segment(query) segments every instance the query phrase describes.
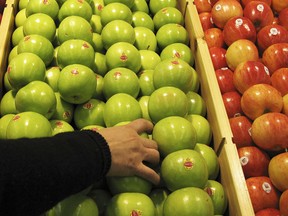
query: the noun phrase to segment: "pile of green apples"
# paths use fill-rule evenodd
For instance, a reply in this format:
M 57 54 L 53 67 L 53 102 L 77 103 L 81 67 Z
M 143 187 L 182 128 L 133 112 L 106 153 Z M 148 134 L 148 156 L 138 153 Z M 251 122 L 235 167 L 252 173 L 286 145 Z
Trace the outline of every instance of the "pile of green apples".
M 178 8 L 178 1 L 174 0 L 62 0 L 20 0 L 15 18 L 15 27 L 11 39 L 12 46 L 8 57 L 7 70 L 4 76 L 5 92 L 0 103 L 0 138 L 7 139 L 26 137 L 46 137 L 67 131 L 82 130 L 97 130 L 124 124 L 139 118 L 144 118 L 155 124 L 152 134 L 140 134 L 154 140 L 158 143 L 161 161 L 158 167 L 152 167 L 160 173 L 162 180 L 161 185 L 154 185 L 138 176 L 116 177 L 108 177 L 101 182 L 97 182 L 89 188 L 62 201 L 45 215 L 78 215 L 122 215 L 163 215 L 167 216 L 184 215 L 223 215 L 227 209 L 227 199 L 225 191 L 218 179 L 220 169 L 217 156 L 212 147 L 212 131 L 206 116 L 206 104 L 200 94 L 200 80 L 194 68 L 194 53 L 189 46 L 190 40 L 184 21 L 184 15 Z

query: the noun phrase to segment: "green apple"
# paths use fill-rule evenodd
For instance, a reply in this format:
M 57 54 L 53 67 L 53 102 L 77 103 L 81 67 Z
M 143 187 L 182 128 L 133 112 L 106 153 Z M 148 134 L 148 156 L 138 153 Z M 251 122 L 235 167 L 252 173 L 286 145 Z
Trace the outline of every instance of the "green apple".
M 149 29 L 154 32 L 154 23 L 152 17 L 147 13 L 143 11 L 134 11 L 132 15 L 132 23 L 131 23 L 133 27 L 145 27 Z
M 117 93 L 109 98 L 105 104 L 104 113 L 103 112 L 104 118 L 104 120 L 106 127 L 111 127 L 121 122 L 135 120 L 142 117 L 142 111 L 139 102 L 135 98 L 128 94 L 124 93 Z
M 25 86 L 19 89 L 15 97 L 15 105 L 16 109 L 20 112 L 31 111 L 33 111 L 43 115 L 44 116 L 48 119 L 50 119 L 53 115 L 55 111 L 56 107 L 56 99 L 55 94 L 53 90 L 48 84 L 43 81 L 32 81 Z
M 61 6 L 58 13 L 58 19 L 60 22 L 64 19 L 69 16 L 78 16 L 83 18 L 89 22 L 92 16 L 92 8 L 88 2 L 84 0 L 65 0 L 65 1 Z
M 58 120 L 54 119 L 49 121 L 51 125 L 52 131 L 52 136 L 53 136 L 60 133 L 66 132 L 70 132 L 74 131 L 74 129 L 72 125 L 67 122 L 63 120 Z
M 150 12 L 148 2 L 145 0 L 135 0 L 134 3 L 134 4 L 131 9 L 133 13 L 134 12 L 139 11 L 144 12 L 148 14 L 149 14 L 149 10 Z
M 25 22 L 27 18 L 26 13 L 26 8 L 24 8 L 20 10 L 16 13 L 15 18 L 15 22 L 14 20 L 15 24 L 16 29 L 17 28 L 24 25 Z
M 91 45 L 93 46 L 95 52 L 105 53 L 105 51 L 103 41 L 101 35 L 102 34 L 96 33 L 93 32 L 92 43 Z
M 163 160 L 161 164 L 161 176 L 167 188 L 171 191 L 175 191 L 175 190 L 187 187 L 197 187 L 203 189 L 207 183 L 209 174 L 207 164 L 203 156 L 198 152 L 192 149 L 183 149 L 181 150 L 175 151 L 167 155 Z
M 159 28 L 156 34 L 156 37 L 160 50 L 162 50 L 167 46 L 174 43 L 182 43 L 188 45 L 189 43 L 189 36 L 187 31 L 184 26 L 178 24 L 172 23 L 168 23 Z
M 193 76 L 193 81 L 192 85 L 190 89 L 190 91 L 199 92 L 200 88 L 200 79 L 198 74 L 197 72 L 193 67 L 193 74 L 192 72 Z
M 145 179 L 137 176 L 114 176 L 116 177 L 108 176 L 110 177 L 106 177 L 106 181 L 108 188 L 112 195 L 128 192 L 135 192 L 142 193 L 148 195 L 150 192 L 152 188 L 152 183 Z
M 185 93 L 186 93 L 190 90 L 193 83 L 193 67 L 183 60 L 178 58 L 169 58 L 171 59 L 166 59 L 157 64 L 154 70 L 153 79 L 153 83 L 155 88 L 157 89 L 161 87 L 167 86 L 171 86 L 176 87 L 180 89 Z
M 155 188 L 150 192 L 149 196 L 153 202 L 155 207 L 155 216 L 162 216 L 163 214 L 163 207 L 166 199 L 170 193 L 166 188 Z
M 106 53 L 106 63 L 108 67 L 109 70 L 119 67 L 124 67 L 130 69 L 136 73 L 140 70 L 141 66 L 141 57 L 138 49 L 133 45 L 127 42 L 118 42 L 109 47 L 109 48 Z
M 1 115 L 0 122 L 0 139 L 6 139 L 6 135 L 7 127 L 10 121 L 14 116 L 14 114 L 6 114 L 2 116 Z
M 16 114 L 15 114 L 13 118 L 12 118 L 7 126 L 6 133 L 6 139 L 30 138 L 48 137 L 52 136 L 52 130 L 51 125 L 48 119 L 42 115 L 38 113 L 30 111 L 26 112 L 24 112 Z
M 168 195 L 168 196 L 164 204 L 163 211 L 165 216 L 185 215 L 194 216 L 214 216 L 214 208 L 213 203 L 209 195 L 202 189 L 195 187 L 186 187 L 188 188 L 183 188 L 175 191 Z
M 0 108 L 0 116 L 3 116 L 7 114 L 14 114 L 18 113 L 18 112 L 15 105 L 15 98 L 17 91 L 15 90 L 10 90 L 6 92 L 5 92 L 1 99 Z
M 96 99 L 90 99 L 90 100 L 82 104 L 78 104 L 75 108 L 74 113 L 74 123 L 77 128 L 80 129 L 86 126 L 91 125 L 96 125 L 105 126 L 103 115 L 105 104 L 103 101 Z
M 226 211 L 228 202 L 227 195 L 222 184 L 215 180 L 208 180 L 208 181 L 204 189 L 208 194 L 211 198 L 214 206 L 214 215 L 224 215 Z
M 16 28 L 13 32 L 11 38 L 13 47 L 17 46 L 20 41 L 24 38 L 23 25 L 21 26 Z
M 167 86 L 156 89 L 150 96 L 148 106 L 149 115 L 153 122 L 155 123 L 166 117 L 171 116 L 178 116 L 183 117 L 187 115 L 188 107 L 188 101 L 185 93 L 178 88 L 170 86 Z
M 141 58 L 141 70 L 154 70 L 157 64 L 161 62 L 161 59 L 159 55 L 156 51 L 145 49 L 147 50 L 139 50 Z
M 80 194 L 76 194 L 68 197 L 58 203 L 55 207 L 55 209 L 56 215 L 63 216 L 98 216 L 99 214 L 98 206 L 97 205 L 93 199 L 86 195 Z
M 96 88 L 94 93 L 92 97 L 92 98 L 104 101 L 103 87 L 104 85 L 104 77 L 100 75 L 95 73 L 96 78 L 97 82 Z
M 109 5 L 107 4 L 118 2 L 124 4 L 130 8 L 132 8 L 134 4 L 135 0 L 104 0 L 104 5 Z
M 93 35 L 93 31 L 89 21 L 85 20 L 83 17 L 75 16 L 68 16 L 59 23 L 58 29 L 57 38 L 60 44 L 61 44 L 66 41 L 72 39 L 81 39 L 86 41 L 90 43 L 92 43 Z
M 30 15 L 23 24 L 23 31 L 25 36 L 33 34 L 38 34 L 45 37 L 50 41 L 52 42 L 54 39 L 56 32 L 56 25 L 54 21 L 49 15 L 42 13 L 37 13 Z
M 149 96 L 142 96 L 138 98 L 138 101 L 140 105 L 142 112 L 142 116 L 143 118 L 152 122 L 151 118 L 150 118 L 148 110 Z
M 92 8 L 92 14 L 96 15 L 100 15 L 104 7 L 104 0 L 92 0 L 92 2 L 90 4 Z
M 59 10 L 59 6 L 57 1 L 55 0 L 44 0 L 46 1 L 40 0 L 29 0 L 26 7 L 26 16 L 28 17 L 33 14 L 38 13 L 43 13 L 49 15 L 52 19 L 56 21 Z
M 80 64 L 72 64 L 67 66 L 62 69 L 58 80 L 58 90 L 62 98 L 66 101 L 73 104 L 80 104 L 84 103 L 90 99 L 93 95 L 96 88 L 97 82 L 94 72 L 88 67 Z
M 14 89 L 19 89 L 27 84 L 32 81 L 37 80 L 43 81 L 45 77 L 45 73 L 46 69 L 45 64 L 41 58 L 35 54 L 33 53 L 21 53 L 14 57 L 9 64 L 7 68 L 7 73 L 8 73 L 7 77 L 9 81 L 9 82 Z
M 18 7 L 18 9 L 19 11 L 23 9 L 27 9 L 26 8 L 29 2 L 29 0 L 19 0 Z
M 98 125 L 90 125 L 86 126 L 80 129 L 81 130 L 91 130 L 96 132 L 104 128 L 105 128 L 105 127 Z
M 140 91 L 140 86 L 139 82 L 138 77 L 135 72 L 127 68 L 121 67 L 117 68 L 115 68 L 107 72 L 104 77 L 103 93 L 106 100 L 107 100 L 113 95 L 119 93 L 125 93 L 130 95 L 135 98 L 137 98 Z
M 3 85 L 4 85 L 4 89 L 6 92 L 13 89 L 13 88 L 10 83 L 8 79 L 8 73 L 4 73 L 3 82 L 4 82 Z
M 74 105 L 70 103 L 63 100 L 59 92 L 55 92 L 56 102 L 56 108 L 54 113 L 51 119 L 54 119 L 66 121 L 66 122 L 71 123 L 73 118 L 74 112 Z
M 97 205 L 99 212 L 99 216 L 103 216 L 105 215 L 105 211 L 108 204 L 108 203 L 112 197 L 111 193 L 107 190 L 103 189 L 92 189 L 87 195 L 93 199 Z
M 208 180 L 215 180 L 219 175 L 220 166 L 219 163 L 217 155 L 213 148 L 205 144 L 199 143 L 197 143 L 194 148 L 194 149 L 202 155 L 207 163 L 209 174 Z
M 192 66 L 194 65 L 195 57 L 193 52 L 189 46 L 185 44 L 181 43 L 172 43 L 164 48 L 161 52 L 160 54 L 161 60 L 163 60 L 173 58 L 179 58 L 185 61 L 190 65 Z
M 206 103 L 202 96 L 199 94 L 193 91 L 188 91 L 186 94 L 186 95 L 188 99 L 188 114 L 197 114 L 202 116 L 205 117 L 207 112 L 207 108 Z
M 160 10 L 153 16 L 153 20 L 154 24 L 156 30 L 160 29 L 163 25 L 170 23 L 175 23 L 184 26 L 184 17 L 182 13 L 178 8 L 169 6 L 171 7 L 165 7 Z
M 103 30 L 103 26 L 101 22 L 101 17 L 102 16 L 93 14 L 90 21 L 90 24 L 92 28 L 92 31 L 95 33 L 101 34 L 102 30 Z
M 134 27 L 135 35 L 135 44 L 134 42 L 135 47 L 139 50 L 149 50 L 156 51 L 157 49 L 157 41 L 156 36 L 153 31 L 146 27 L 138 26 L 139 27 Z
M 59 67 L 57 66 L 54 66 L 50 67 L 46 69 L 44 81 L 52 88 L 54 92 L 57 92 L 58 90 L 58 79 L 60 75 L 60 71 L 61 72 Z
M 81 39 L 71 39 L 62 43 L 59 47 L 57 54 L 57 63 L 60 68 L 63 69 L 63 68 L 72 64 L 80 64 L 89 68 L 92 69 L 93 67 L 95 56 L 94 48 L 86 41 Z
M 108 72 L 108 68 L 106 62 L 106 55 L 100 52 L 95 52 L 94 62 L 93 65 L 93 69 L 95 72 L 96 73 L 104 77 L 107 72 Z
M 101 22 L 103 26 L 114 20 L 121 20 L 125 21 L 130 24 L 132 23 L 132 12 L 130 8 L 126 5 L 122 3 L 118 2 L 112 2 L 111 4 L 105 5 L 101 12 L 100 17 L 101 15 Z
M 138 73 L 140 88 L 140 92 L 139 94 L 143 96 L 150 96 L 155 90 L 155 88 L 153 82 L 153 76 L 154 70 L 152 69 L 146 69 L 148 70 L 143 70 Z
M 121 20 L 112 20 L 103 27 L 101 34 L 101 36 L 104 48 L 107 50 L 114 44 L 118 42 L 126 42 L 132 44 L 134 44 L 136 38 L 134 29 L 131 24 L 125 21 Z
M 157 142 L 160 155 L 164 158 L 169 154 L 176 151 L 184 149 L 194 149 L 196 144 L 196 140 L 197 136 L 196 131 L 193 126 L 188 120 L 183 117 L 177 116 L 170 116 L 165 118 L 164 118 L 157 122 L 154 127 L 152 134 L 152 138 Z
M 197 132 L 197 143 L 201 143 L 209 145 L 211 144 L 212 136 L 212 130 L 209 121 L 204 117 L 198 114 L 190 114 L 185 117 L 192 123 Z
M 155 214 L 155 211 L 153 202 L 149 196 L 145 194 L 141 193 L 133 192 L 128 192 L 126 193 L 121 193 L 113 196 L 109 203 L 108 204 L 106 210 L 106 216 L 135 215 L 143 215 L 151 216 Z
M 151 14 L 154 16 L 157 12 L 163 8 L 168 7 L 177 7 L 177 0 L 150 0 L 149 2 L 149 6 Z
M 52 42 L 45 37 L 41 35 L 35 34 L 25 36 L 21 41 L 19 41 L 17 50 L 18 54 L 23 53 L 33 53 L 37 55 L 42 59 L 45 64 L 46 67 L 50 65 L 54 57 L 54 48 Z
M 18 53 L 17 48 L 18 50 L 18 45 L 14 46 L 11 50 L 8 55 L 8 65 L 14 57 L 18 55 Z

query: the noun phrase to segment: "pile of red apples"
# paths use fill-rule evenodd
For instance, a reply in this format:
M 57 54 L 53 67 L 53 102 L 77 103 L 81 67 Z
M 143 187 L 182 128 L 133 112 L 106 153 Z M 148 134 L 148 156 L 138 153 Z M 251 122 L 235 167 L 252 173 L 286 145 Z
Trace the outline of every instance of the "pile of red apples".
M 254 211 L 256 216 L 274 216 L 278 215 L 288 216 L 288 91 L 288 0 L 260 0 L 256 1 L 246 0 L 194 0 L 204 33 L 204 38 L 207 43 L 217 79 L 233 135 L 233 141 L 236 145 Z

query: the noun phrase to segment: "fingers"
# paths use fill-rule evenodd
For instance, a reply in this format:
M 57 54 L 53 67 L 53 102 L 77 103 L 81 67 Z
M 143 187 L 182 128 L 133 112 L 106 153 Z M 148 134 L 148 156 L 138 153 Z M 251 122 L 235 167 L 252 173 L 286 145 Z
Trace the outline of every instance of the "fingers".
M 158 151 L 153 149 L 146 149 L 146 152 L 144 156 L 143 161 L 149 162 L 149 163 L 157 165 L 155 164 L 159 164 L 160 160 L 160 155 Z
M 158 185 L 160 182 L 160 177 L 158 173 L 151 168 L 143 164 L 140 164 L 136 172 L 136 176 L 137 174 L 138 176 L 143 178 L 151 182 L 155 185 Z
M 158 149 L 158 145 L 157 144 L 155 140 L 154 142 L 154 140 L 142 137 L 140 137 L 141 141 L 141 143 L 142 143 L 144 147 L 149 148 L 156 149 L 156 150 Z
M 136 131 L 137 131 L 138 134 L 140 134 L 144 132 L 149 132 L 149 133 L 153 130 L 153 126 L 152 122 L 149 121 L 145 119 L 138 119 L 136 120 L 135 120 L 129 123 L 128 126 L 132 128 Z

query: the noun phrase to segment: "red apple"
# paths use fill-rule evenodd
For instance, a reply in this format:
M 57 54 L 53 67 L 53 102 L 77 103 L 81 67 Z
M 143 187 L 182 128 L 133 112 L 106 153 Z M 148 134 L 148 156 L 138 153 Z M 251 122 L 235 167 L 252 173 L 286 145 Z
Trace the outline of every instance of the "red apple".
M 265 113 L 270 112 L 281 112 L 283 105 L 283 100 L 280 92 L 275 88 L 271 85 L 267 84 L 260 83 L 262 84 L 257 84 L 253 85 L 246 90 L 243 94 L 241 100 L 241 107 L 245 115 L 252 120 L 254 120 Z
M 241 3 L 244 8 L 249 2 L 254 1 L 255 0 L 241 0 Z M 267 3 L 270 7 L 271 4 L 271 1 L 273 0 L 257 0 L 259 1 Z
M 193 2 L 196 7 L 196 8 L 198 12 L 199 13 L 206 12 L 210 12 L 212 8 L 212 6 L 210 2 L 210 0 L 194 0 Z
M 235 41 L 239 39 L 247 39 L 255 43 L 256 39 L 256 31 L 255 27 L 251 21 L 246 17 L 237 16 L 232 18 L 227 21 L 223 29 L 223 34 L 224 40 L 227 46 L 229 46 Z
M 233 73 L 228 67 L 225 67 L 215 70 L 216 77 L 220 90 L 220 91 L 222 94 L 228 92 L 233 91 L 237 90 L 236 89 L 233 83 Z
M 277 43 L 288 43 L 288 30 L 286 30 L 283 26 L 276 24 L 270 24 L 272 25 L 268 25 L 259 30 L 259 31 L 257 34 L 257 45 L 259 49 L 260 53 L 261 53 L 267 48 L 271 45 Z
M 241 63 L 236 67 L 236 68 L 233 74 L 233 83 L 236 89 L 242 94 L 251 86 L 255 84 L 265 83 L 266 84 L 271 84 L 271 79 L 269 71 L 267 67 L 262 63 L 258 61 L 246 61 Z
M 210 50 L 209 51 L 210 55 L 215 71 L 216 70 L 220 68 L 227 67 L 226 56 L 226 49 L 222 47 L 212 47 L 208 49 Z
M 227 92 L 223 94 L 222 93 L 222 97 L 225 108 L 228 118 L 232 118 L 232 117 L 241 115 L 242 114 L 241 103 L 241 95 L 236 91 L 230 91 L 232 92 Z
M 288 94 L 287 94 L 283 96 L 283 108 L 282 112 L 286 115 L 288 116 Z
M 213 24 L 211 12 L 203 12 L 199 14 L 199 17 L 200 21 L 203 31 L 207 30 L 207 29 L 215 27 L 214 26 L 214 22 Z
M 242 147 L 237 149 L 240 161 L 245 178 L 260 176 L 268 176 L 268 167 L 270 160 L 270 159 L 267 153 L 263 150 L 255 146 L 245 146 L 247 147 Z
M 262 1 L 249 1 L 251 2 L 247 3 L 243 10 L 243 15 L 251 20 L 254 25 L 256 29 L 256 31 L 259 31 L 264 26 L 272 24 L 274 19 L 274 15 L 272 10 L 270 6 L 266 3 Z
M 223 47 L 225 46 L 224 37 L 221 29 L 214 27 L 215 28 L 210 28 L 204 31 L 204 38 L 208 46 L 208 48 L 215 47 Z
M 283 192 L 282 193 L 280 197 L 279 203 L 279 207 L 281 215 L 282 216 L 288 216 L 288 210 L 287 206 L 288 202 L 288 190 L 286 190 Z
M 288 31 L 288 7 L 282 10 L 281 11 L 278 16 L 278 21 L 279 25 L 280 25 L 287 29 Z
M 286 0 L 272 0 L 271 7 L 272 8 L 274 12 L 280 13 L 283 9 L 288 8 L 288 1 Z
M 272 158 L 269 164 L 268 171 L 270 179 L 273 184 L 278 190 L 282 192 L 286 190 L 288 190 L 288 171 L 287 173 L 288 167 L 288 152 L 282 152 L 284 153 L 280 153 Z
M 273 185 L 269 177 L 265 176 L 259 176 L 257 177 L 251 177 L 247 179 L 246 178 L 246 182 L 247 188 L 249 193 L 253 208 L 255 213 L 263 209 L 268 208 L 278 208 L 279 200 L 279 192 Z
M 279 209 L 275 208 L 265 208 L 267 209 L 263 209 L 259 211 L 254 215 L 256 216 L 280 216 L 280 212 Z
M 242 62 L 249 61 L 247 60 L 255 61 L 259 60 L 259 54 L 258 49 L 255 44 L 251 41 L 246 39 L 238 39 L 238 40 L 234 42 L 227 48 L 226 55 L 226 61 L 229 68 L 233 71 L 235 70 L 239 63 L 240 64 Z
M 230 118 L 229 119 L 230 128 L 231 128 L 233 136 L 232 139 L 233 142 L 236 146 L 238 148 L 249 146 L 252 146 L 253 144 L 253 143 L 250 131 L 252 126 L 252 122 L 246 116 L 242 115 L 243 116 L 237 116 Z
M 236 16 L 242 16 L 243 14 L 243 10 L 241 5 L 239 1 L 235 0 L 218 0 L 213 6 L 211 12 L 212 18 L 215 25 L 220 28 L 223 29 L 224 26 L 229 19 Z
M 280 68 L 275 71 L 274 72 L 271 77 L 272 86 L 274 86 L 277 90 L 281 92 L 282 96 L 288 94 L 288 68 Z
M 268 68 L 271 74 L 276 70 L 283 67 L 288 67 L 288 43 L 277 43 L 269 46 L 263 53 L 262 57 L 262 61 Z
M 268 151 L 280 151 L 288 147 L 288 116 L 282 113 L 276 113 L 271 112 L 262 115 L 254 120 L 252 124 L 251 131 L 251 136 L 254 143 L 261 148 Z

